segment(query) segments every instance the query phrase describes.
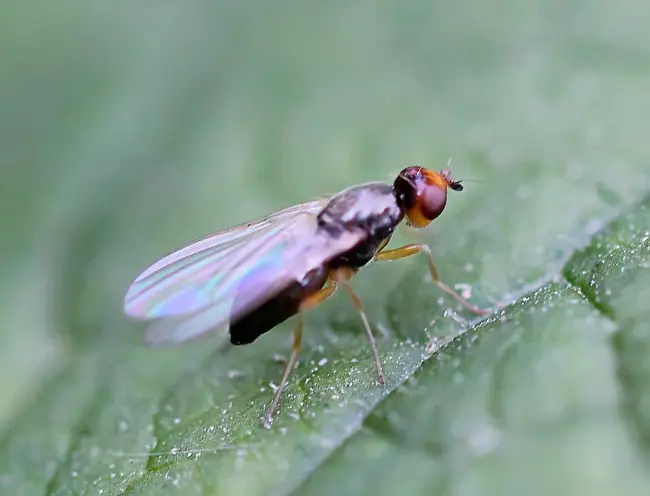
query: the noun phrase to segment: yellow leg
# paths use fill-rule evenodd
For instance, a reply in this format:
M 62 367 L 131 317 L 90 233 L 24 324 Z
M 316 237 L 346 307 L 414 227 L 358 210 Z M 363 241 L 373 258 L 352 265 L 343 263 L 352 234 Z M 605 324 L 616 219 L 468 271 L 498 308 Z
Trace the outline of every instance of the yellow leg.
M 310 296 L 303 301 L 300 306 L 300 311 L 305 311 L 315 307 L 323 301 L 328 298 L 333 294 L 336 289 L 336 285 L 334 282 L 330 281 L 328 286 L 325 287 L 316 293 Z
M 378 376 L 378 381 L 382 386 L 385 382 L 381 361 L 374 336 L 372 331 L 361 300 L 356 294 L 348 282 L 348 279 L 356 272 L 352 270 L 342 270 L 344 269 L 336 271 L 332 276 L 335 285 L 339 285 L 348 293 L 361 317 L 364 327 L 370 343 Z
M 289 376 L 297 361 L 301 347 L 303 323 L 303 312 L 309 308 L 312 308 L 333 294 L 336 286 L 332 284 L 322 289 L 318 292 L 309 297 L 301 303 L 297 318 L 296 326 L 294 329 L 292 351 L 284 371 L 279 385 L 274 395 L 271 405 L 263 417 L 261 423 L 262 427 L 266 428 L 270 428 L 272 424 L 274 415 L 279 403 L 280 398 L 287 384 Z
M 394 260 L 403 258 L 414 255 L 418 253 L 424 253 L 427 257 L 431 276 L 435 284 L 446 293 L 451 296 L 468 309 L 473 312 L 479 315 L 486 315 L 491 312 L 480 309 L 469 303 L 460 295 L 440 281 L 439 277 L 430 248 L 424 244 L 410 244 L 397 248 L 378 252 L 375 256 L 375 260 Z

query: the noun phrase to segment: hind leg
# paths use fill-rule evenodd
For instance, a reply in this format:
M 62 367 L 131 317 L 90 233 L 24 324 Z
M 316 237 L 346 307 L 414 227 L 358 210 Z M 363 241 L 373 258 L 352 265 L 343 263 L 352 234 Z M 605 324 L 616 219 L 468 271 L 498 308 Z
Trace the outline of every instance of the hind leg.
M 301 304 L 298 312 L 296 325 L 294 329 L 292 350 L 288 361 L 286 365 L 279 385 L 274 394 L 270 407 L 262 418 L 261 425 L 265 428 L 270 428 L 272 424 L 274 414 L 277 409 L 281 395 L 286 387 L 291 372 L 296 364 L 300 351 L 302 338 L 303 322 L 303 314 L 305 310 L 315 307 L 321 302 L 329 297 L 334 293 L 336 286 L 332 284 L 322 289 L 316 293 L 306 298 Z

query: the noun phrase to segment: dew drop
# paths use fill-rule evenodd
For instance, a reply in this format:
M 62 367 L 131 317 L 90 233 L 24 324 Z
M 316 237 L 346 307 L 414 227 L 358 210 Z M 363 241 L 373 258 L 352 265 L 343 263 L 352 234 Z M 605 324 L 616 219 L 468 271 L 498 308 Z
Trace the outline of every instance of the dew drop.
M 233 369 L 232 369 L 227 372 L 227 377 L 230 379 L 234 379 L 239 378 L 244 376 L 244 373 L 240 371 Z
M 471 285 L 464 283 L 457 283 L 456 285 L 455 283 L 455 288 L 460 294 L 464 299 L 470 299 L 472 295 L 472 289 Z

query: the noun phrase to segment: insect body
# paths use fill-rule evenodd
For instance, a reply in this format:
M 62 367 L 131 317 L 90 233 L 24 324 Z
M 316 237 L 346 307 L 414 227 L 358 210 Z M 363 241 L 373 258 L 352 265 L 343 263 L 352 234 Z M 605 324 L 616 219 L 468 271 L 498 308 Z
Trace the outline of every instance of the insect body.
M 228 329 L 232 345 L 248 344 L 290 317 L 297 316 L 292 352 L 270 406 L 261 423 L 269 427 L 290 373 L 296 362 L 301 344 L 303 313 L 332 295 L 340 287 L 350 296 L 360 315 L 370 342 L 380 384 L 384 383 L 383 371 L 371 328 L 361 302 L 348 281 L 361 268 L 373 260 L 394 260 L 423 252 L 427 257 L 432 278 L 439 287 L 473 312 L 480 314 L 487 313 L 471 305 L 440 281 L 429 248 L 419 243 L 389 250 L 385 248 L 398 225 L 403 221 L 416 228 L 424 227 L 441 214 L 446 205 L 448 187 L 459 192 L 463 188 L 447 170 L 437 172 L 420 167 L 407 167 L 400 172 L 393 184 L 377 182 L 354 186 L 328 199 L 314 201 L 281 210 L 263 219 L 234 227 L 199 240 L 168 255 L 148 268 L 133 281 L 125 296 L 124 307 L 127 316 L 149 322 L 144 338 L 151 344 L 181 343 L 221 329 Z

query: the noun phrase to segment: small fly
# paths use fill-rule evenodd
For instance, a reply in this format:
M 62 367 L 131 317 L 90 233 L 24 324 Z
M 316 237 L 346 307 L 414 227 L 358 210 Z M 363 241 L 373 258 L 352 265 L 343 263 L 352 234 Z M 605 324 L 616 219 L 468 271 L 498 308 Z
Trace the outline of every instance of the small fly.
M 270 406 L 261 420 L 263 427 L 270 427 L 282 393 L 298 357 L 301 344 L 304 312 L 316 306 L 340 288 L 348 294 L 360 315 L 371 346 L 379 383 L 384 384 L 382 365 L 370 325 L 361 301 L 348 282 L 358 270 L 373 260 L 394 260 L 421 253 L 426 255 L 433 281 L 445 292 L 474 313 L 484 316 L 487 312 L 477 308 L 440 281 L 429 246 L 422 244 L 410 244 L 394 249 L 385 249 L 395 230 L 402 221 L 415 228 L 424 228 L 444 211 L 447 200 L 447 189 L 462 191 L 461 181 L 455 181 L 448 170 L 438 172 L 420 167 L 407 167 L 401 171 L 393 183 L 375 182 L 353 186 L 329 198 L 300 204 L 276 212 L 262 219 L 242 224 L 198 240 L 166 256 L 141 273 L 128 288 L 124 302 L 125 313 L 134 319 L 148 321 L 144 339 L 151 345 L 177 344 L 221 330 L 228 330 L 232 345 L 247 345 L 291 317 L 297 316 L 293 337 L 292 351 Z

